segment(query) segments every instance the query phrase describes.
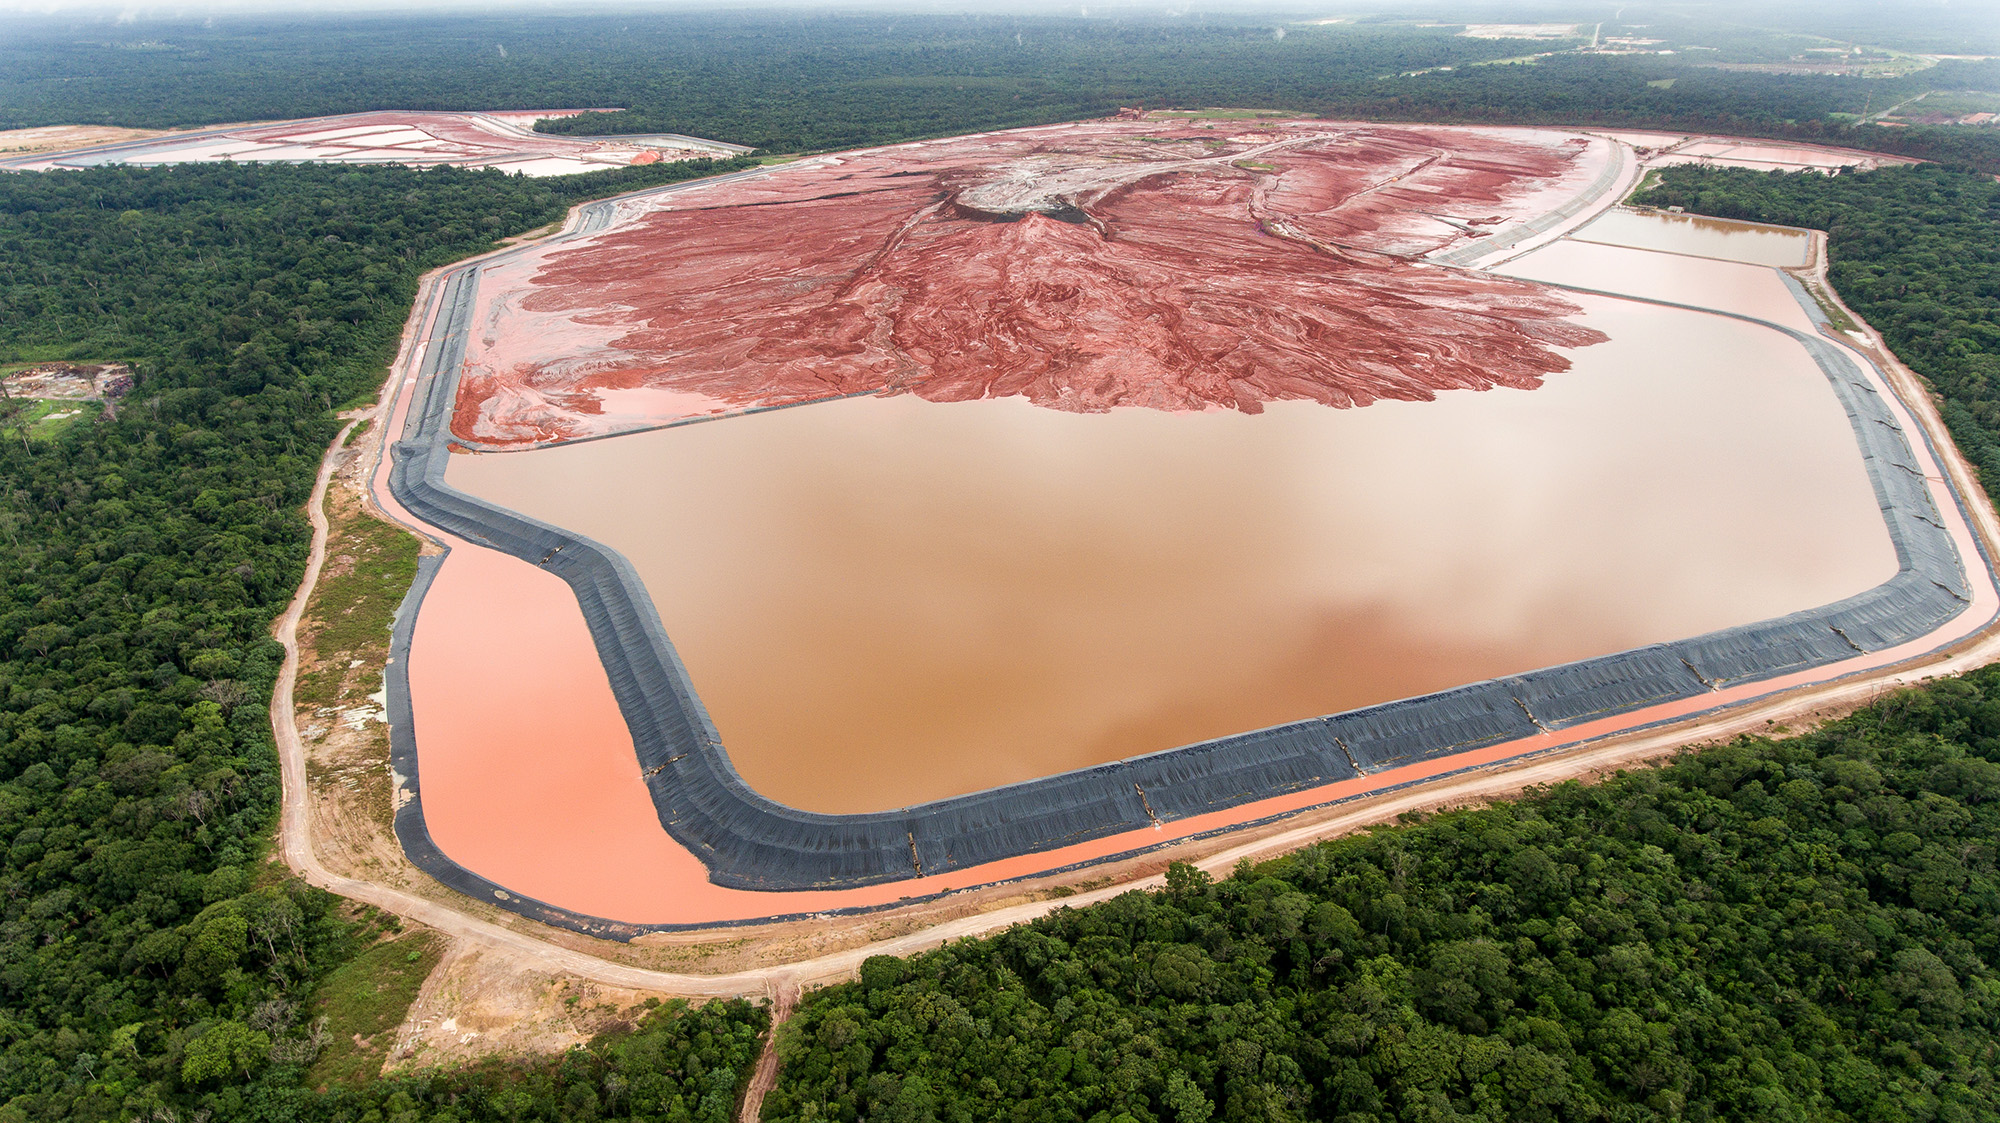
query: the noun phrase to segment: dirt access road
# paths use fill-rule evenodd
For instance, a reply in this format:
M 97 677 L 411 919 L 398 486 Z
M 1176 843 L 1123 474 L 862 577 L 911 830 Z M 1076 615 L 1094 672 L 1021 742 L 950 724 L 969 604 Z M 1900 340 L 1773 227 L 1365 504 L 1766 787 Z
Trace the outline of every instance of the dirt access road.
M 304 749 L 294 719 L 293 694 L 298 668 L 297 627 L 325 561 L 328 526 L 322 502 L 348 429 L 343 429 L 324 458 L 308 507 L 314 544 L 303 583 L 273 632 L 287 650 L 272 702 L 273 725 L 281 758 L 284 793 L 280 829 L 282 854 L 293 870 L 310 883 L 442 931 L 453 938 L 504 952 L 523 967 L 576 976 L 613 986 L 696 998 L 746 996 L 782 1000 L 809 987 L 849 979 L 869 955 L 905 955 L 1031 920 L 1060 907 L 1081 906 L 1163 881 L 1157 872 L 1047 900 L 1033 900 L 964 916 L 834 952 L 725 973 L 676 973 L 614 962 L 398 889 L 332 873 L 319 859 L 309 825 Z M 1269 858 L 1313 842 L 1393 820 L 1405 812 L 1479 803 L 1517 793 L 1525 787 L 1599 775 L 1668 756 L 1684 745 L 1822 721 L 1875 699 L 1887 690 L 1933 676 L 1962 672 L 2000 658 L 2000 628 L 1990 627 L 1948 650 L 1899 666 L 1759 699 L 1736 709 L 1481 769 L 1299 815 L 1272 829 L 1189 844 L 1188 860 L 1214 874 L 1226 874 L 1239 860 Z M 1948 440 L 1935 404 L 1917 376 L 1888 357 L 1877 337 L 1841 341 L 1874 354 L 1933 443 L 1967 504 L 1973 528 L 1990 551 L 2000 544 L 2000 524 L 1969 468 Z M 400 362 L 392 371 L 379 401 L 389 403 L 405 371 Z M 431 275 L 417 304 L 423 308 L 437 274 Z M 856 925 L 880 921 L 886 913 L 851 919 Z M 377 406 L 377 435 L 387 418 Z

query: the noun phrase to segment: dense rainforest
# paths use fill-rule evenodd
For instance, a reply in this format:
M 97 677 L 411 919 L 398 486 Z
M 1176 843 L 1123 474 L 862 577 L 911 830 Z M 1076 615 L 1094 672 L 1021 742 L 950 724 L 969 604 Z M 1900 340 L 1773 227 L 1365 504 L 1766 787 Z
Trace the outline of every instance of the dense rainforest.
M 1681 166 L 1665 169 L 1658 184 L 1635 200 L 1657 206 L 1681 206 L 1692 212 L 1828 230 L 1829 278 L 1845 302 L 1880 332 L 1893 351 L 1942 395 L 1944 416 L 1958 446 L 1978 469 L 1988 494 L 2000 495 L 2000 184 L 1989 175 L 1920 164 L 1831 177 Z
M 1359 15 L 1339 22 L 1252 14 L 1075 16 L 764 12 L 628 12 L 604 14 L 326 18 L 23 22 L 0 35 L 0 127 L 78 123 L 160 127 L 309 116 L 367 109 L 535 109 L 623 107 L 543 126 L 568 133 L 680 132 L 743 143 L 772 152 L 820 150 L 1109 114 L 1119 106 L 1261 106 L 1376 119 L 1651 126 L 1821 139 L 2000 169 L 2000 128 L 1855 126 L 1854 119 L 1932 89 L 2000 91 L 2000 63 L 1955 58 L 1907 74 L 1890 64 L 1881 78 L 1722 69 L 1779 63 L 1823 40 L 1647 10 L 1634 25 L 1585 25 L 1680 47 L 1674 55 L 1563 55 L 1587 40 L 1532 41 L 1462 37 L 1461 26 Z M 1905 21 L 1855 12 L 1851 32 L 1907 39 Z M 1927 47 L 1973 55 L 1997 50 L 1992 31 Z
M 1186 865 L 1172 868 L 1164 893 L 1137 892 L 906 960 L 869 959 L 857 983 L 812 993 L 780 1034 L 782 1070 L 764 1119 L 1196 1123 L 1212 1120 L 1491 1121 L 1756 1119 L 1768 1123 L 1964 1121 L 2000 1118 L 2000 891 L 2000 667 L 1893 697 L 1831 727 L 1785 740 L 1751 739 L 1593 785 L 1570 782 L 1510 803 L 1327 843 L 1217 882 Z
M 139 384 L 111 415 L 41 438 L 18 401 L 0 402 L 0 730 L 0 1120 L 130 1119 L 158 1107 L 199 1106 L 235 1117 L 243 1087 L 295 1088 L 319 1044 L 310 1005 L 317 979 L 382 933 L 345 917 L 329 895 L 277 878 L 263 861 L 280 791 L 267 707 L 280 653 L 267 631 L 299 580 L 310 539 L 302 507 L 340 408 L 373 398 L 424 270 L 559 218 L 581 200 L 705 173 L 713 166 L 664 164 L 547 181 L 460 170 L 270 165 L 0 175 L 0 359 L 124 359 L 134 364 Z M 750 1025 L 758 1014 L 719 1007 L 696 1016 L 710 1033 Z

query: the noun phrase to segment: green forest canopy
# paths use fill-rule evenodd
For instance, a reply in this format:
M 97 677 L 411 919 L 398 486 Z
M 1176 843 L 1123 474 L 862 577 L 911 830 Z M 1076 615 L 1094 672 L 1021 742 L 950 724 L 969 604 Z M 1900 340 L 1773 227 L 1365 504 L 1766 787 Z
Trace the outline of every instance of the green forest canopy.
M 1258 14 L 1067 16 L 776 11 L 308 18 L 233 17 L 112 24 L 60 16 L 16 23 L 0 39 L 0 127 L 83 122 L 158 127 L 311 116 L 382 108 L 483 110 L 625 107 L 544 126 L 563 133 L 678 132 L 744 143 L 772 152 L 821 150 L 1105 115 L 1122 106 L 1264 106 L 1371 119 L 1653 126 L 1818 138 L 2000 168 L 2000 129 L 1852 127 L 1853 117 L 1931 89 L 2000 89 L 2000 63 L 1950 59 L 1904 77 L 1872 78 L 1732 71 L 1711 64 L 1770 64 L 1825 40 L 1745 26 L 1715 13 L 1664 8 L 1601 26 L 1682 47 L 1675 55 L 1532 57 L 1585 43 L 1464 38 L 1458 25 L 1360 15 L 1336 25 Z M 1907 37 L 1906 22 L 1855 11 L 1848 31 Z M 1480 65 L 1525 57 L 1529 65 Z
M 0 360 L 116 357 L 134 362 L 140 384 L 113 417 L 38 442 L 0 440 L 0 693 L 0 887 L 0 1119 L 129 1119 L 163 1105 L 204 1106 L 233 1118 L 245 1089 L 294 1085 L 314 1046 L 304 1011 L 317 980 L 373 937 L 341 917 L 330 895 L 273 877 L 262 862 L 280 792 L 267 708 L 281 652 L 268 630 L 299 579 L 310 540 L 302 506 L 341 407 L 373 396 L 425 270 L 559 218 L 577 201 L 709 172 L 712 166 L 664 164 L 548 181 L 445 168 L 249 165 L 0 176 Z

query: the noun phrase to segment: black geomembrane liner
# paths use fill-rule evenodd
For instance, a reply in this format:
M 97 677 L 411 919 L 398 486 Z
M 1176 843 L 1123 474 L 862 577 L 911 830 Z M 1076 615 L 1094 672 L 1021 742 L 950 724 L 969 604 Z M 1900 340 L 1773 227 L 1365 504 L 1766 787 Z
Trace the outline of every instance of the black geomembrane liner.
M 437 289 L 438 316 L 403 436 L 391 446 L 390 491 L 416 518 L 549 570 L 573 588 L 627 724 L 664 829 L 703 861 L 717 884 L 751 890 L 839 889 L 903 880 L 1054 849 L 1493 745 L 1826 664 L 1921 638 L 1964 610 L 1971 600 L 1964 562 L 1942 523 L 1905 434 L 1849 353 L 1809 335 L 1737 313 L 1695 310 L 1755 322 L 1801 342 L 1815 360 L 1848 414 L 1898 558 L 1898 573 L 1881 585 L 1832 605 L 1758 623 L 1147 755 L 894 811 L 835 816 L 796 810 L 760 796 L 737 775 L 636 571 L 610 548 L 456 491 L 445 483 L 449 429 L 480 264 L 460 269 Z M 426 557 L 396 623 L 389 687 L 393 759 L 401 789 L 396 832 L 415 864 L 451 886 L 537 919 L 616 939 L 672 925 L 637 925 L 583 916 L 521 897 L 460 866 L 435 846 L 424 825 L 407 677 L 408 643 L 420 603 L 440 560 Z M 614 210 L 602 202 L 586 207 L 572 238 L 604 228 Z M 1816 304 L 1788 277 L 1794 295 L 1816 322 L 1825 322 Z

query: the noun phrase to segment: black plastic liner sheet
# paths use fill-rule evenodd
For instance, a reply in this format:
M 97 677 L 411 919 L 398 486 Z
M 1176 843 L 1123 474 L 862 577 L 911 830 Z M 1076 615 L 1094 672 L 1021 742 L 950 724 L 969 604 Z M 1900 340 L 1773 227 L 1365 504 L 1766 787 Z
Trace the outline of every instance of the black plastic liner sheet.
M 1704 680 L 1684 658 L 1670 647 L 1657 645 L 1577 663 L 1560 666 L 1505 680 L 1507 687 L 1533 721 L 1544 728 L 1557 729 L 1658 704 L 1681 700 L 1708 691 L 1713 684 Z
M 1846 408 L 1899 560 L 1899 572 L 1883 585 L 1833 605 L 1747 626 L 1121 761 L 896 811 L 857 815 L 818 815 L 775 804 L 748 787 L 736 773 L 638 577 L 622 557 L 601 545 L 455 491 L 444 483 L 448 429 L 479 270 L 472 266 L 453 276 L 440 290 L 441 313 L 403 438 L 392 446 L 391 492 L 413 515 L 446 531 L 546 568 L 574 589 L 628 726 L 664 829 L 704 861 L 717 884 L 759 890 L 825 889 L 903 880 L 1084 842 L 1506 742 L 1829 663 L 1919 639 L 1965 609 L 1970 597 L 1966 571 L 1891 410 L 1847 353 L 1810 336 L 1771 324 L 1806 346 Z M 425 570 L 398 622 L 392 700 L 399 770 L 409 797 L 396 813 L 399 836 L 420 866 L 470 893 L 507 902 L 506 892 L 439 853 L 422 826 L 418 765 L 401 662 L 430 569 Z M 628 927 L 513 898 L 516 911 L 606 934 Z M 601 230 L 613 208 L 593 203 L 570 238 Z

